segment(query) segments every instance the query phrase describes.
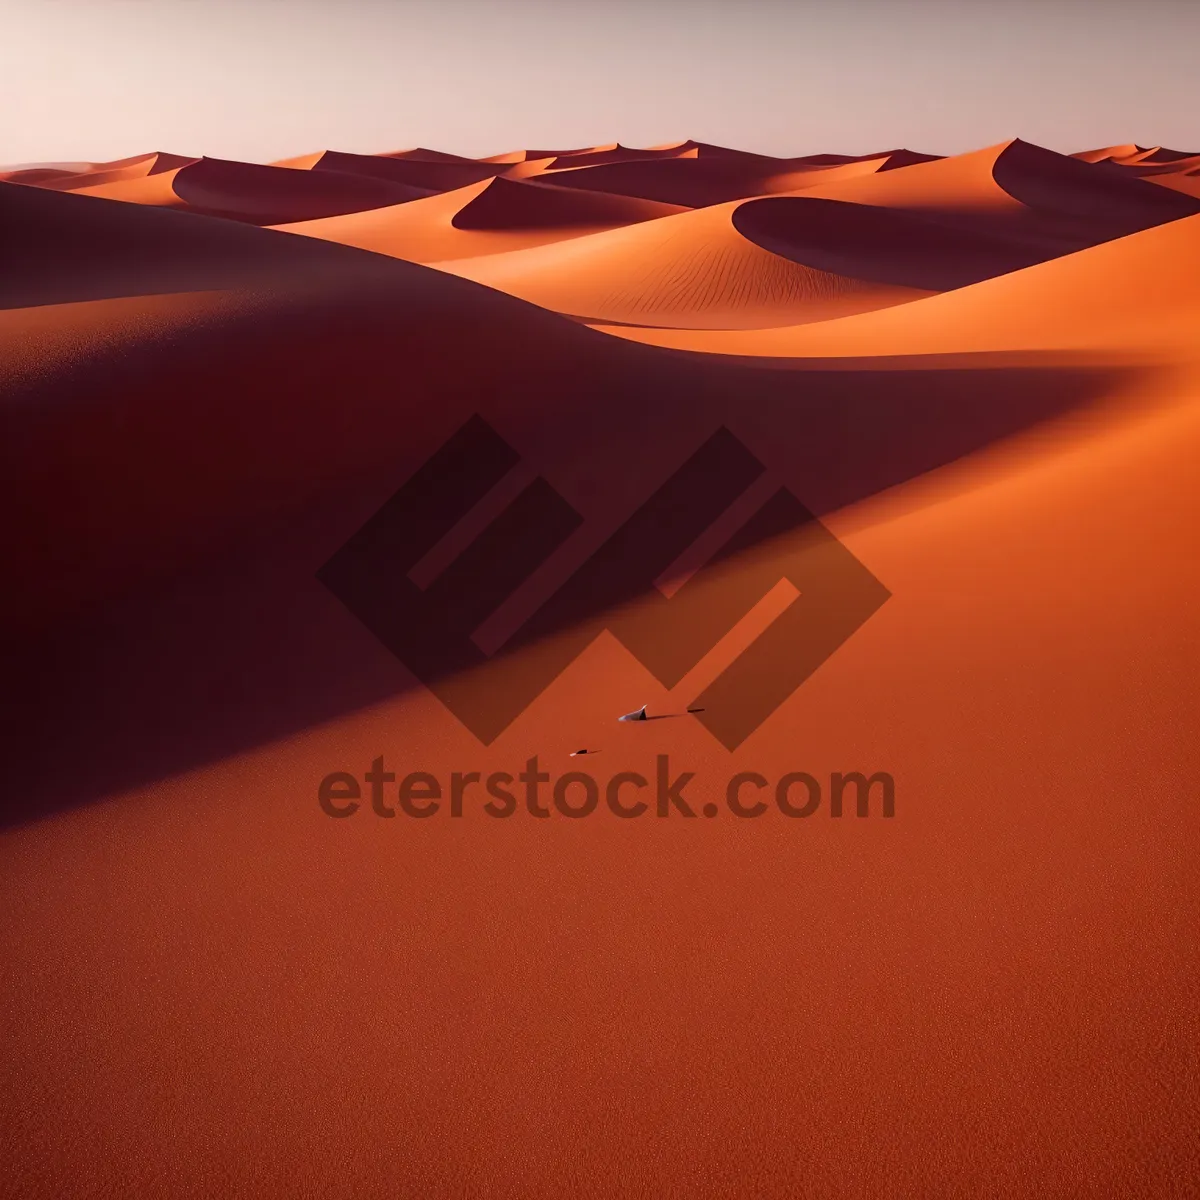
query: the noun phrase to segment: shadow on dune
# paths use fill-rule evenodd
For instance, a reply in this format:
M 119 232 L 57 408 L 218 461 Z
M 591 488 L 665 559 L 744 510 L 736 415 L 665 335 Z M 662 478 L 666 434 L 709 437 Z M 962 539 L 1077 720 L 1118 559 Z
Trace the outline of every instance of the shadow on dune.
M 998 156 L 993 168 L 993 178 L 1005 192 L 1032 210 L 1070 218 L 1084 226 L 1092 222 L 1095 240 L 1108 240 L 1197 213 L 1197 202 L 1186 197 L 1145 186 L 1135 178 L 1123 178 L 1113 172 L 1093 170 L 1092 165 L 1017 139 Z
M 0 183 L 0 225 L 15 234 L 5 242 L 0 280 L 0 310 L 116 298 L 242 287 L 268 280 L 280 282 L 329 270 L 344 271 L 348 262 L 345 248 L 214 216 Z M 363 270 L 387 271 L 389 266 L 373 256 L 354 251 Z M 284 168 L 263 168 L 308 182 L 308 173 Z
M 939 291 L 959 288 L 1036 264 L 1048 257 L 1041 248 L 1003 230 L 961 229 L 903 209 L 878 208 L 830 199 L 798 197 L 773 197 L 747 201 L 733 210 L 732 225 L 746 238 L 774 254 L 812 268 L 877 283 Z
M 430 188 L 371 175 L 334 170 L 302 170 L 225 160 L 205 158 L 180 170 L 173 183 L 173 190 L 193 211 L 262 226 L 334 216 L 398 204 L 430 194 Z
M 321 566 L 444 440 L 440 435 L 405 438 L 391 471 L 374 470 L 247 527 L 237 548 L 63 623 L 11 652 L 8 676 L 14 683 L 16 717 L 9 734 L 22 752 L 11 761 L 0 822 L 14 825 L 214 761 L 332 719 L 416 686 L 413 676 L 315 578 Z M 823 515 L 1099 399 L 1119 381 L 1115 372 L 1084 368 L 793 372 L 691 361 L 589 335 L 584 360 L 569 378 L 559 363 L 541 363 L 538 377 L 548 396 L 568 385 L 578 410 L 568 421 L 587 444 L 581 454 L 602 464 L 636 458 L 634 410 L 651 405 L 668 425 L 683 414 L 682 400 L 709 410 L 714 427 L 732 410 L 751 410 L 738 430 L 796 495 L 814 514 Z M 487 607 L 573 524 L 563 512 L 552 530 L 535 525 L 527 545 L 504 529 L 504 552 L 490 564 L 507 576 L 485 598 Z M 507 415 L 505 440 L 523 452 L 544 436 L 549 408 L 533 406 Z M 395 439 L 404 422 L 380 426 L 380 409 L 368 434 Z M 468 586 L 444 589 L 450 604 L 476 604 Z M 635 504 L 661 482 L 642 471 Z M 218 411 L 202 380 L 193 402 Z M 187 412 L 190 397 L 176 394 L 175 404 Z

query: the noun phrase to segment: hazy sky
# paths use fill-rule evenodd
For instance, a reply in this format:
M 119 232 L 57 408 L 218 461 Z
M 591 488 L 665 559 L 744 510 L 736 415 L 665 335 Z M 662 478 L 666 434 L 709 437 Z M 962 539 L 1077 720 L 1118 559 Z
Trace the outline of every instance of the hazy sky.
M 110 159 L 156 149 L 260 161 L 327 148 L 369 152 L 425 145 L 477 156 L 517 147 L 560 148 L 614 141 L 638 146 L 692 138 L 775 154 L 860 153 L 899 146 L 950 154 L 1017 136 L 1065 151 L 1125 141 L 1200 150 L 1200 0 L 844 0 L 839 4 L 798 0 L 283 0 L 0 0 L 0 163 Z

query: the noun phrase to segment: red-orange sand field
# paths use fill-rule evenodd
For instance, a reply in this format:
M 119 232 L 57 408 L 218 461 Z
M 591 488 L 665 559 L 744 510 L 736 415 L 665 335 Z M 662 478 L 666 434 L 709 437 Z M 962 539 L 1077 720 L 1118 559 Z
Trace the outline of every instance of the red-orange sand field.
M 1200 554 L 1200 154 L 1127 144 L 1066 156 L 1019 140 L 948 158 L 902 150 L 778 159 L 705 144 L 519 151 L 476 161 L 443 152 L 319 153 L 268 165 L 161 154 L 0 172 L 0 388 L 4 417 L 6 744 L 0 862 L 3 1035 L 1 1195 L 16 1197 L 1188 1197 L 1200 1183 Z M 421 586 L 501 648 L 506 614 L 483 602 L 507 578 L 511 629 L 555 572 L 581 562 L 722 426 L 886 588 L 887 600 L 731 751 L 687 707 L 804 592 L 749 610 L 703 659 L 666 683 L 612 632 L 601 588 L 570 663 L 493 737 L 481 740 L 317 578 L 332 556 L 475 415 L 516 452 L 515 480 L 488 486 L 460 552 L 539 475 L 580 518 L 538 576 L 521 541 L 494 537 L 475 577 L 448 556 Z M 686 815 L 490 816 L 481 786 L 427 819 L 374 812 L 363 777 L 380 756 L 389 774 L 518 773 L 535 754 L 547 775 L 688 772 Z M 739 818 L 724 801 L 736 773 L 890 774 L 895 815 L 871 810 Z M 812 527 L 804 524 L 717 555 L 726 585 L 769 576 Z M 344 820 L 324 813 L 317 793 L 335 771 L 360 780 L 361 808 Z M 680 579 L 621 597 L 622 611 L 663 604 Z M 694 480 L 695 505 L 724 509 L 718 477 Z M 545 649 L 535 641 L 504 659 L 514 681 Z M 643 703 L 663 721 L 617 723 Z

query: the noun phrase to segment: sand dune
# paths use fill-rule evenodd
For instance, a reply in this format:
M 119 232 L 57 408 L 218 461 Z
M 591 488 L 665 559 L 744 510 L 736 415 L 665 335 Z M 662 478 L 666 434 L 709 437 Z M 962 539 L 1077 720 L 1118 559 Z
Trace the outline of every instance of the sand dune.
M 396 204 L 427 195 L 427 190 L 414 185 L 338 172 L 313 170 L 306 172 L 213 159 L 205 159 L 181 170 L 173 177 L 173 191 L 194 211 L 265 225 L 333 216 Z
M 744 237 L 795 262 L 872 281 L 935 291 L 949 290 L 1028 266 L 1047 257 L 1040 245 L 1011 231 L 978 229 L 970 231 L 904 210 L 853 204 L 803 195 L 791 197 L 769 197 L 741 203 L 733 211 L 733 225 Z
M 503 179 L 516 180 L 532 178 L 545 174 L 549 167 L 558 160 L 554 158 L 529 158 L 507 165 L 503 174 Z
M 95 169 L 97 164 L 87 163 L 42 163 L 38 164 L 19 165 L 0 168 L 0 181 L 30 184 L 77 175 Z
M 298 170 L 310 170 L 315 163 L 321 159 L 326 152 L 322 150 L 273 161 L 268 165 Z
M 386 178 L 386 167 L 373 174 L 335 170 L 310 170 L 206 158 L 161 170 L 121 176 L 66 189 L 86 195 L 145 205 L 170 207 L 262 226 L 367 211 L 428 196 L 434 190 Z
M 758 329 L 834 319 L 964 287 L 1199 210 L 1142 183 L 1015 141 L 957 160 L 935 160 L 879 174 L 880 159 L 860 160 L 757 181 L 767 191 L 784 179 L 803 182 L 788 195 L 708 206 L 694 212 L 536 250 L 518 247 L 503 253 L 437 263 L 441 267 L 573 317 L 596 323 L 703 329 Z M 575 172 L 554 171 L 548 179 L 589 178 L 610 168 L 588 167 Z M 680 160 L 654 160 L 645 166 L 682 168 Z
M 871 313 L 812 326 L 727 333 L 640 330 L 612 327 L 608 332 L 658 345 L 729 354 L 808 357 L 914 355 L 1017 350 L 1110 349 L 1118 354 L 1149 346 L 1173 354 L 1197 351 L 1196 330 L 1200 315 L 1200 280 L 1194 266 L 1200 251 L 1200 216 L 1193 216 L 891 311 Z
M 502 171 L 495 165 L 455 159 L 437 160 L 409 157 L 405 154 L 373 156 L 326 151 L 311 164 L 312 171 L 331 171 L 384 179 L 421 190 L 426 194 L 453 190 L 494 177 Z
M 91 170 L 41 185 L 57 190 L 78 191 L 121 182 L 148 178 L 176 170 L 199 160 L 185 156 L 160 152 L 155 152 L 116 163 L 99 165 Z
M 158 173 L 139 175 L 99 183 L 55 189 L 72 191 L 78 194 L 142 205 L 182 209 L 188 207 L 183 199 L 174 189 L 175 177 L 182 168 L 174 168 Z
M 147 177 L 170 171 L 197 161 L 187 156 L 158 152 L 153 152 L 107 163 L 60 164 L 56 166 L 43 166 L 0 172 L 0 181 L 14 182 L 37 185 L 52 190 L 78 190 Z
M 553 159 L 612 151 L 617 149 L 617 142 L 609 144 L 565 150 L 537 150 L 527 149 L 510 151 L 484 158 L 478 161 L 490 163 L 512 163 L 535 159 Z
M 917 154 L 906 150 L 887 151 L 855 156 L 832 154 L 820 154 L 786 158 L 749 152 L 742 150 L 688 139 L 681 142 L 646 148 L 626 147 L 618 144 L 590 150 L 559 153 L 555 158 L 554 169 L 572 169 L 577 167 L 677 159 L 720 160 L 728 166 L 739 162 L 743 167 L 770 175 L 785 173 L 789 168 L 839 166 L 879 159 L 895 159 L 898 165 L 914 161 L 925 161 L 938 156 Z M 537 156 L 525 151 L 527 157 Z
M 500 1200 L 644 1196 L 1182 1196 L 1196 1173 L 1197 909 L 1197 461 L 1200 451 L 1200 219 L 1191 154 L 1121 145 L 1067 157 L 1017 141 L 944 159 L 904 152 L 774 159 L 692 141 L 662 147 L 519 151 L 479 161 L 422 149 L 377 156 L 312 153 L 268 166 L 145 155 L 115 163 L 26 164 L 0 177 L 0 402 L 5 579 L 0 639 L 13 695 L 0 833 L 5 1175 L 13 1196 L 493 1196 Z M 619 712 L 681 713 L 748 646 L 758 689 L 804 656 L 753 602 L 819 540 L 801 513 L 720 542 L 776 488 L 790 491 L 891 595 L 732 752 L 692 718 L 618 724 Z M 421 573 L 404 558 L 449 531 L 462 556 L 427 572 L 421 654 L 461 617 L 456 657 L 417 679 L 317 579 L 330 557 L 415 476 L 427 498 L 385 548 L 382 591 Z M 656 781 L 664 758 L 697 816 L 632 818 L 547 816 L 488 817 L 474 774 L 518 773 L 532 756 L 554 778 L 581 765 Z M 430 690 L 458 688 L 495 615 L 518 618 L 596 553 L 606 574 L 544 625 L 551 638 L 496 648 L 494 694 L 520 689 L 539 659 L 567 645 L 572 660 L 486 745 Z M 727 781 L 766 778 L 885 771 L 895 779 L 895 817 L 844 815 L 735 817 Z M 364 775 L 382 755 L 390 804 L 410 771 L 442 781 L 442 808 L 430 819 L 376 816 L 368 784 L 351 819 L 324 816 L 316 792 L 330 771 Z M 648 662 L 692 629 L 677 602 L 700 586 L 730 633 L 677 681 Z M 475 417 L 512 450 L 421 474 L 433 454 Z M 605 540 L 686 463 L 643 543 Z M 786 613 L 832 623 L 846 613 L 808 580 Z M 698 453 L 723 426 L 746 453 Z
M 1167 147 L 1158 146 L 1151 149 L 1142 161 L 1146 163 L 1170 163 L 1200 157 L 1200 152 L 1193 150 L 1178 150 Z
M 1161 176 L 1184 174 L 1200 168 L 1200 156 L 1192 155 L 1157 163 L 1143 157 L 1135 162 L 1113 159 L 1108 161 L 1110 165 L 1118 169 L 1118 173 L 1139 178 L 1153 180 Z
M 838 166 L 869 161 L 882 158 L 887 162 L 879 169 L 893 169 L 922 162 L 936 161 L 944 157 L 901 149 L 853 156 L 828 153 L 809 155 L 790 160 L 795 163 L 816 166 Z
M 809 187 L 829 172 L 830 180 L 852 178 L 879 170 L 887 161 L 882 157 L 826 166 L 753 155 L 714 155 L 709 157 L 649 159 L 581 167 L 565 167 L 552 171 L 554 183 L 699 208 L 743 198 Z
M 631 198 L 507 179 L 494 179 L 399 206 L 320 221 L 280 225 L 285 231 L 338 242 L 418 262 L 465 258 L 548 243 L 680 212 L 680 207 Z
M 99 198 L 0 184 L 0 214 L 6 227 L 20 232 L 6 255 L 11 268 L 0 277 L 0 307 L 13 310 L 102 299 L 257 287 L 289 278 L 289 264 L 300 264 L 297 271 L 316 270 L 319 263 L 347 261 L 336 249 L 316 241 L 296 246 L 290 237 L 237 222 L 125 204 Z
M 1125 233 L 1190 214 L 1198 210 L 1189 204 L 1166 198 L 1141 186 L 1140 181 L 1117 179 L 1106 173 L 1096 173 L 1072 159 L 1016 140 L 1007 146 L 995 160 L 993 178 L 1014 199 L 1032 210 L 1066 216 L 1082 221 L 1095 221 Z
M 1033 226 L 1039 217 L 1048 229 L 1056 217 L 1062 229 L 1079 228 L 1081 222 L 1096 221 L 1127 233 L 1153 223 L 1190 214 L 1191 206 L 1164 198 L 1135 179 L 1120 176 L 1017 139 L 965 155 L 923 163 L 844 182 L 837 179 L 828 189 L 817 184 L 810 194 L 855 202 L 977 217 L 988 215 Z M 1083 224 L 1082 236 L 1092 237 L 1093 225 Z
M 1102 161 L 1117 175 L 1137 178 L 1200 199 L 1200 155 L 1160 148 L 1138 151 L 1134 155 L 1109 157 Z
M 831 174 L 827 180 L 816 177 L 810 193 L 824 197 L 880 206 L 905 207 L 917 210 L 983 212 L 1019 208 L 1019 202 L 999 185 L 993 175 L 994 165 L 1011 144 L 1007 143 L 967 154 L 908 165 L 895 170 L 847 178 Z
M 804 195 L 878 207 L 897 208 L 979 235 L 1018 240 L 1029 248 L 1030 262 L 1065 254 L 1199 211 L 1193 198 L 1170 192 L 1111 167 L 1107 159 L 1092 165 L 1016 140 L 968 154 L 848 179 L 833 179 L 805 188 Z
M 617 145 L 584 151 L 577 151 L 553 156 L 553 169 L 567 169 L 619 163 L 655 161 L 682 158 L 695 158 L 699 156 L 699 147 L 695 142 L 687 141 L 676 145 L 642 149 Z
M 271 165 L 291 167 L 295 169 L 311 169 L 329 155 L 356 163 L 350 169 L 365 170 L 367 174 L 372 160 L 384 160 L 395 163 L 415 163 L 432 164 L 435 172 L 439 164 L 454 166 L 478 166 L 479 162 L 492 160 L 476 160 L 449 153 L 421 148 L 387 152 L 371 155 L 346 155 L 339 152 L 324 150 L 274 161 Z
M 457 229 L 481 231 L 528 231 L 538 229 L 595 229 L 645 221 L 682 211 L 679 206 L 556 186 L 552 178 L 536 180 L 529 185 L 499 178 L 456 212 L 452 222 Z
M 35 175 L 46 179 L 76 177 L 112 170 L 117 171 L 130 168 L 136 169 L 154 159 L 154 154 L 139 154 L 122 159 L 105 162 L 51 163 L 31 164 L 21 167 L 0 169 L 0 177 L 9 182 L 30 182 L 20 177 L 26 175 Z
M 1075 153 L 1071 156 L 1087 163 L 1096 163 L 1107 160 L 1123 158 L 1139 153 L 1139 148 L 1133 144 L 1119 144 L 1092 150 L 1081 151 Z
M 441 269 L 470 278 L 551 309 L 583 319 L 690 328 L 751 328 L 824 318 L 912 300 L 928 292 L 894 281 L 868 280 L 798 262 L 767 249 L 737 227 L 738 205 L 723 205 L 671 216 L 538 248 L 437 263 Z

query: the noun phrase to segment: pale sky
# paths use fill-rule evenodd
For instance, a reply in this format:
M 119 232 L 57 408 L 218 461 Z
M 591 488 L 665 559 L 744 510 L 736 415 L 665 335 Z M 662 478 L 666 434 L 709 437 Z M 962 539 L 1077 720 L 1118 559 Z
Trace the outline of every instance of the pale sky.
M 111 159 L 153 150 L 261 161 L 328 148 L 372 153 L 423 145 L 475 156 L 521 147 L 562 148 L 615 141 L 643 146 L 691 138 L 774 154 L 861 153 L 900 146 L 951 154 L 1019 136 L 1064 152 L 1124 141 L 1200 151 L 1200 0 L 806 0 L 239 0 L 0 0 L 0 163 Z

